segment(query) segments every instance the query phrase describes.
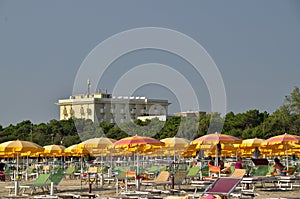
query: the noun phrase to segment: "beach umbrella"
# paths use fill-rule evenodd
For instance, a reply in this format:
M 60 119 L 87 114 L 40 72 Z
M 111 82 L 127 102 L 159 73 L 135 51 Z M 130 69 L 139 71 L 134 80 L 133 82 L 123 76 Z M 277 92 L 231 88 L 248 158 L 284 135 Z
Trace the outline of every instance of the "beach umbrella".
M 79 144 L 80 145 L 84 145 L 84 146 L 89 152 L 92 156 L 100 155 L 101 157 L 101 170 L 102 180 L 103 178 L 103 155 L 105 155 L 109 153 L 109 151 L 108 150 L 113 148 L 114 147 L 113 142 L 114 144 L 115 140 L 110 138 L 104 137 L 100 137 L 98 138 L 94 138 L 86 140 Z M 103 179 L 101 182 L 101 186 L 103 186 Z
M 170 138 L 166 138 L 159 141 L 161 141 L 165 143 L 165 146 L 162 148 L 165 149 L 170 153 L 173 151 L 174 158 L 174 162 L 175 164 L 176 156 L 176 152 L 184 152 L 187 148 L 189 145 L 190 141 L 186 139 L 177 137 L 174 137 Z
M 99 154 L 103 153 L 106 149 L 110 149 L 114 147 L 114 144 L 113 144 L 116 140 L 109 138 L 105 137 L 102 137 L 98 138 L 94 138 L 86 140 L 80 143 L 79 145 L 84 145 L 85 148 L 89 151 L 91 155 L 98 154 Z
M 43 146 L 44 150 L 43 153 L 47 155 L 54 156 L 62 156 L 66 147 L 65 147 L 61 145 L 45 145 L 47 146 Z
M 247 139 L 243 140 L 241 144 L 240 143 L 238 147 L 239 149 L 239 150 L 242 155 L 247 157 L 251 157 L 253 152 L 255 149 L 256 148 L 260 147 L 265 140 L 264 139 L 254 138 L 250 138 L 252 139 Z
M 38 152 L 42 152 L 43 150 L 44 149 L 40 146 L 32 142 L 27 141 L 15 140 L 13 141 L 8 141 L 0 144 L 0 152 L 2 152 L 16 154 L 17 158 L 16 162 L 17 164 L 16 172 L 16 176 L 18 176 L 19 158 L 20 154 L 23 153 L 32 152 L 30 153 Z M 15 195 L 19 194 L 18 193 L 18 179 L 15 178 Z
M 147 137 L 139 136 L 135 135 L 137 136 L 127 137 L 115 142 L 114 144 L 115 148 L 119 148 L 128 151 L 135 152 L 137 156 L 137 174 L 139 174 L 139 160 L 138 155 L 139 153 L 143 153 L 145 151 L 149 151 L 154 148 L 151 147 L 154 146 L 162 146 L 160 147 L 164 146 L 164 143 L 160 141 L 153 138 Z
M 245 149 L 249 148 L 254 149 L 256 147 L 260 147 L 260 145 L 266 140 L 257 138 L 253 138 L 251 139 L 247 139 L 243 140 L 241 144 L 240 143 L 239 148 Z
M 198 138 L 192 141 L 190 144 L 195 147 L 196 151 L 197 150 L 201 149 L 201 145 L 205 144 L 206 145 L 210 145 L 212 150 L 214 146 L 219 146 L 221 147 L 221 144 L 239 144 L 243 141 L 242 140 L 233 136 L 228 135 L 224 134 L 220 134 L 217 132 L 216 132 L 212 134 L 208 134 Z M 220 148 L 216 147 L 216 159 L 215 164 L 218 165 L 218 158 L 221 148 Z
M 288 170 L 288 148 L 290 144 L 299 144 L 300 142 L 300 136 L 288 134 L 286 133 L 284 134 L 272 137 L 266 140 L 266 142 L 265 142 L 267 146 L 278 145 L 284 145 L 286 150 L 286 165 Z
M 78 156 L 85 155 L 89 154 L 89 152 L 85 147 L 84 145 L 75 144 L 70 146 L 66 148 L 65 148 L 64 152 L 66 155 L 73 156 Z
M 159 141 L 161 141 L 165 143 L 165 146 L 163 147 L 169 148 L 173 148 L 177 150 L 183 150 L 189 146 L 190 141 L 184 138 L 174 137 L 170 138 L 166 138 Z

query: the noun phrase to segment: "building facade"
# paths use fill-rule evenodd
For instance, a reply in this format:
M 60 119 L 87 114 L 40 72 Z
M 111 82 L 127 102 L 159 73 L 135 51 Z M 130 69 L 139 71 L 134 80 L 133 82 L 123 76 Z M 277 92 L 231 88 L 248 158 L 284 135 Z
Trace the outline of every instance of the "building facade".
M 72 96 L 68 99 L 64 99 L 58 100 L 58 103 L 56 103 L 60 108 L 60 120 L 65 120 L 71 118 L 75 118 L 90 119 L 94 122 L 100 122 L 117 123 L 128 122 L 137 119 L 138 116 L 143 116 L 168 115 L 168 107 L 169 103 L 168 100 L 154 99 L 149 99 L 145 97 L 114 97 L 110 94 L 106 93 L 97 93 L 93 94 L 77 95 Z

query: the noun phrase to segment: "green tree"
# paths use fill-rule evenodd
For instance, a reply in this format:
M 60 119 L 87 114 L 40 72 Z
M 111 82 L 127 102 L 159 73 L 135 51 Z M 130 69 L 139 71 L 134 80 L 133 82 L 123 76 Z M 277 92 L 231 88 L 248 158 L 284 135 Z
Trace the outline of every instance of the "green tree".
M 294 87 L 294 88 L 290 95 L 285 97 L 285 100 L 286 104 L 292 113 L 300 114 L 300 92 L 298 87 Z

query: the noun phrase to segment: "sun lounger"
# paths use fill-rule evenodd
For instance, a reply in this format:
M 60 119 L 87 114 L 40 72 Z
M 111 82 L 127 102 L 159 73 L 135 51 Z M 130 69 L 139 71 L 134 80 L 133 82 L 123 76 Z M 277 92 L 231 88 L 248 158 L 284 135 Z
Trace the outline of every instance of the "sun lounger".
M 29 184 L 19 185 L 20 189 L 23 189 L 23 195 L 27 189 L 31 189 L 31 196 L 38 188 L 42 189 L 43 192 L 44 190 L 44 189 L 47 185 L 48 187 L 47 181 L 50 177 L 51 174 L 50 173 L 46 174 L 40 174 L 39 176 L 33 183 Z
M 187 183 L 192 180 L 197 179 L 201 178 L 200 177 L 200 172 L 201 168 L 198 166 L 194 166 L 196 167 L 191 167 L 188 171 L 185 178 Z
M 154 180 L 143 180 L 141 181 L 141 185 L 147 186 L 151 186 L 157 188 L 157 186 L 162 185 L 165 187 L 165 185 L 170 184 L 170 181 L 168 181 L 170 174 L 168 171 L 161 171 L 158 175 Z
M 208 186 L 202 194 L 202 196 L 210 194 L 213 195 L 220 195 L 218 196 L 230 198 L 231 193 L 232 193 L 241 180 L 241 178 L 222 177 L 221 177 L 217 179 L 209 186 Z
M 70 166 L 65 172 L 65 178 L 69 177 L 69 179 L 71 179 L 75 178 L 75 174 L 74 176 L 76 169 L 76 167 L 74 166 Z

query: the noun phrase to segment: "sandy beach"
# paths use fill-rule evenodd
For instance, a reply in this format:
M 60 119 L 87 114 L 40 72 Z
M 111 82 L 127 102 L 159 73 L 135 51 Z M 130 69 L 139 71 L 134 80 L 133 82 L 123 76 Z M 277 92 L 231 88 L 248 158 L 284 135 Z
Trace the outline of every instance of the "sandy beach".
M 256 193 L 260 194 L 254 198 L 260 199 L 269 198 L 300 198 L 300 187 L 296 187 L 292 190 L 288 190 L 284 191 L 277 188 L 273 188 L 271 184 L 268 188 L 256 188 L 255 194 Z M 55 194 L 64 193 L 69 193 L 76 194 L 80 195 L 88 192 L 88 185 L 86 184 L 80 185 L 80 180 L 63 179 L 59 185 L 57 186 L 58 192 L 55 192 Z M 92 193 L 97 194 L 102 198 L 121 198 L 116 194 L 115 181 L 110 184 L 105 184 L 103 188 L 97 187 L 96 185 L 92 185 Z M 14 182 L 0 182 L 0 198 L 9 198 L 8 189 L 4 187 L 6 186 L 14 185 Z M 186 193 L 181 193 L 182 196 L 194 193 L 194 188 L 188 185 L 183 185 L 182 188 Z M 49 194 L 49 192 L 43 193 L 39 188 L 36 194 L 26 196 L 26 198 L 32 198 L 36 195 L 42 195 Z M 167 197 L 167 195 L 163 193 L 162 197 Z M 202 190 L 200 190 L 196 193 L 202 193 Z M 25 182 L 21 182 L 21 184 L 25 184 Z M 157 188 L 163 189 L 163 187 L 159 187 Z M 27 195 L 30 192 L 27 190 Z M 140 188 L 144 190 L 144 187 Z M 298 181 L 297 184 L 300 184 Z

